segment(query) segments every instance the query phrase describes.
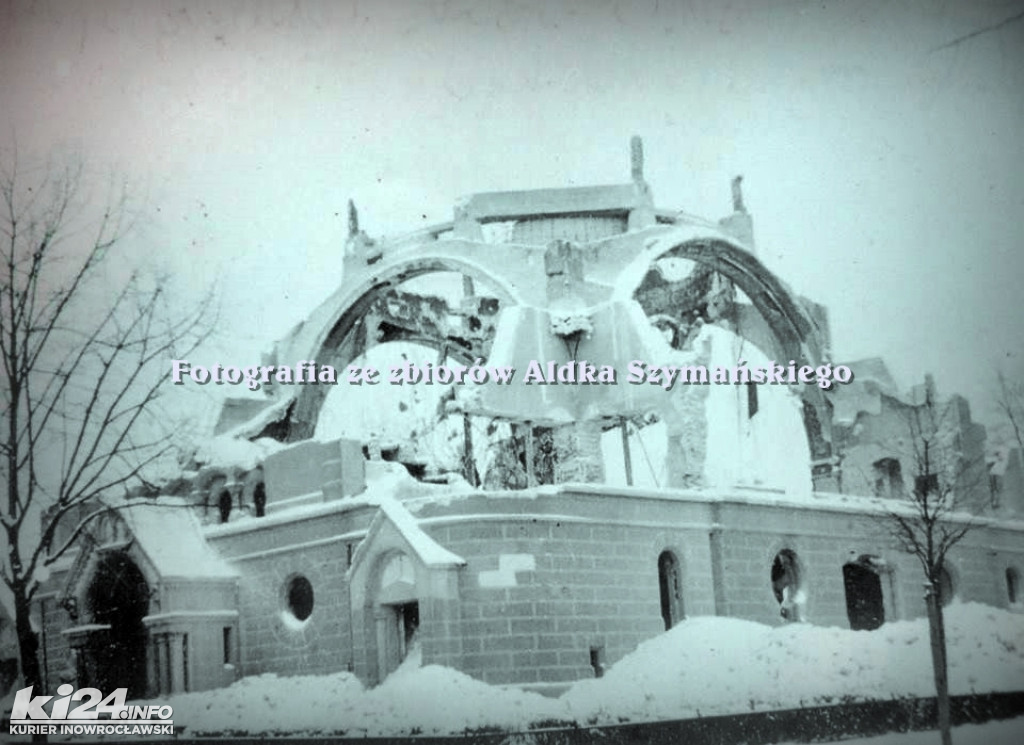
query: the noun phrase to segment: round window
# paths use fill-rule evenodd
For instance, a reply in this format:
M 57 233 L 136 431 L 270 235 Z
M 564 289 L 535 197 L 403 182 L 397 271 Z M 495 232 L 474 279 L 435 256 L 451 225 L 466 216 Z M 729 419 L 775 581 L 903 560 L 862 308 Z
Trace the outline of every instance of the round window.
M 292 578 L 288 585 L 287 592 L 287 598 L 288 608 L 295 618 L 301 621 L 305 620 L 311 615 L 314 604 L 314 594 L 312 586 L 308 579 L 300 575 Z

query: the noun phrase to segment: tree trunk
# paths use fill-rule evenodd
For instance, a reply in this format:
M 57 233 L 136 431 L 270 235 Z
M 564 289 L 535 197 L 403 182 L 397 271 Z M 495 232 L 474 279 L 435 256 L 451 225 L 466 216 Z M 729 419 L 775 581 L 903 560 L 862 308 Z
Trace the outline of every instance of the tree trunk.
M 928 590 L 926 597 L 927 603 L 934 678 L 936 690 L 938 726 L 940 731 L 942 745 L 952 745 L 946 651 L 943 612 L 941 601 L 934 586 Z
M 22 687 L 33 687 L 33 695 L 47 695 L 43 689 L 42 672 L 38 656 L 39 636 L 31 627 L 31 605 L 26 592 L 26 585 L 24 581 L 15 580 L 11 588 L 14 596 L 15 616 L 15 624 L 19 645 Z M 31 736 L 32 743 L 48 743 L 48 735 L 36 733 Z
M 23 687 L 34 686 L 36 696 L 45 693 L 41 690 L 42 682 L 41 669 L 38 657 L 38 650 L 39 644 L 38 635 L 32 628 L 30 616 L 31 607 L 26 592 L 25 582 L 16 580 L 11 588 L 14 596 L 16 634 L 18 639 L 20 656 L 20 665 L 23 682 Z

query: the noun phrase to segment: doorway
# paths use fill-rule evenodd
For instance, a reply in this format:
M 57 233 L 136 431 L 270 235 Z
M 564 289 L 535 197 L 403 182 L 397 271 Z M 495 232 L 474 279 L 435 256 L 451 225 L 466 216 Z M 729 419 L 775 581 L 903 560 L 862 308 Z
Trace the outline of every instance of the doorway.
M 100 560 L 87 593 L 87 601 L 94 624 L 110 625 L 107 633 L 92 636 L 85 652 L 91 659 L 90 680 L 78 682 L 80 686 L 94 687 L 106 692 L 123 687 L 128 689 L 128 698 L 140 698 L 147 694 L 146 660 L 147 632 L 142 620 L 148 614 L 149 604 L 149 587 L 141 571 L 125 552 L 117 551 Z

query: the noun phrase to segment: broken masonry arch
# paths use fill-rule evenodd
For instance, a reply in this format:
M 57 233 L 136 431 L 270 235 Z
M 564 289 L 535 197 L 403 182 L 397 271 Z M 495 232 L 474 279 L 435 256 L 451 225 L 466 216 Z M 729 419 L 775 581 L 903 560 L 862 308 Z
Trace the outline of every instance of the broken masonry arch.
M 373 264 L 374 274 L 346 292 L 325 323 L 320 326 L 296 359 L 310 359 L 322 364 L 332 364 L 341 376 L 346 365 L 373 346 L 392 341 L 412 342 L 446 352 L 447 356 L 469 366 L 482 354 L 472 345 L 441 335 L 411 332 L 405 329 L 392 328 L 390 337 L 384 339 L 368 338 L 365 320 L 375 302 L 384 298 L 404 282 L 430 274 L 443 273 L 460 274 L 484 285 L 498 300 L 496 315 L 507 304 L 518 304 L 522 301 L 513 283 L 495 272 L 463 257 L 444 253 L 445 248 L 461 252 L 476 251 L 494 253 L 495 246 L 467 241 L 440 241 L 429 245 L 430 252 L 412 257 L 406 256 L 390 265 Z M 330 390 L 327 385 L 299 385 L 286 419 L 270 427 L 266 434 L 282 441 L 292 442 L 313 437 L 322 407 Z M 279 359 L 282 364 L 295 364 L 292 360 Z
M 487 296 L 473 294 L 482 300 L 496 301 L 493 318 L 507 307 L 523 304 L 524 296 L 538 302 L 536 285 L 544 279 L 537 264 L 549 247 L 514 244 L 490 244 L 458 239 L 446 239 L 401 246 L 367 265 L 347 264 L 345 270 L 354 272 L 352 288 L 341 288 L 278 347 L 275 362 L 290 364 L 306 358 L 340 369 L 371 347 L 389 341 L 409 341 L 439 350 L 459 362 L 470 364 L 478 357 L 487 358 L 493 333 L 486 337 L 440 333 L 435 329 L 388 326 L 382 339 L 377 337 L 379 326 L 369 329 L 366 320 L 372 315 L 374 304 L 387 298 L 404 282 L 432 273 L 456 273 L 487 287 Z M 662 224 L 580 245 L 587 257 L 583 263 L 584 283 L 603 283 L 600 255 L 613 262 L 618 281 L 612 292 L 631 300 L 647 273 L 657 270 L 656 261 L 674 257 L 693 261 L 720 274 L 745 293 L 752 305 L 735 304 L 741 311 L 749 309 L 740 320 L 738 335 L 775 356 L 776 361 L 816 367 L 823 362 L 824 344 L 815 322 L 790 290 L 747 249 L 712 227 Z M 831 473 L 831 405 L 816 383 L 802 385 L 802 417 L 812 464 L 812 476 L 828 478 Z M 284 418 L 263 429 L 262 434 L 288 443 L 313 437 L 329 386 L 297 386 Z
M 653 238 L 656 244 L 644 252 L 623 271 L 624 276 L 635 280 L 616 289 L 620 292 L 635 293 L 648 272 L 657 271 L 656 262 L 666 258 L 686 259 L 708 267 L 730 280 L 747 295 L 758 314 L 754 317 L 744 317 L 742 327 L 735 331 L 738 335 L 775 357 L 777 362 L 787 366 L 789 360 L 794 360 L 798 369 L 802 365 L 819 366 L 824 360 L 824 345 L 816 325 L 785 284 L 777 277 L 751 252 L 732 241 L 709 231 L 703 235 L 692 235 L 673 240 L 671 234 Z M 829 476 L 829 462 L 832 456 L 831 407 L 823 390 L 814 383 L 802 385 L 801 397 L 803 418 L 814 475 Z

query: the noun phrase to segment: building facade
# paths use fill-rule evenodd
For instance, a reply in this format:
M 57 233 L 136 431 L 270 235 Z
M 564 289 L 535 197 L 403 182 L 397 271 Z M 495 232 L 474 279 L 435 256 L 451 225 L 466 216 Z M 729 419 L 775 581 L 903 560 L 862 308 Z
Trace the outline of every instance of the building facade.
M 425 663 L 448 665 L 490 683 L 525 685 L 552 692 L 601 672 L 644 640 L 693 615 L 728 615 L 767 623 L 804 622 L 864 629 L 925 614 L 920 567 L 891 540 L 886 514 L 907 509 L 906 495 L 932 480 L 950 484 L 950 522 L 973 525 L 945 563 L 942 602 L 961 600 L 1015 608 L 1024 556 L 1024 498 L 1012 454 L 986 462 L 984 431 L 959 397 L 939 397 L 930 383 L 904 396 L 875 359 L 852 364 L 853 382 L 761 384 L 742 371 L 773 364 L 817 370 L 833 363 L 825 308 L 795 295 L 759 261 L 738 179 L 733 186 L 733 213 L 716 223 L 654 207 L 638 142 L 633 143 L 631 182 L 614 186 L 477 194 L 457 203 L 452 222 L 384 243 L 366 235 L 352 207 L 339 289 L 267 355 L 260 383 L 266 398 L 227 402 L 212 445 L 159 492 L 102 508 L 36 600 L 47 683 L 129 688 L 133 697 L 221 687 L 247 675 L 352 672 L 369 685 L 381 681 L 418 645 Z M 361 431 L 344 399 L 338 413 L 345 436 L 328 436 L 321 424 L 338 390 L 408 411 L 407 393 L 436 392 L 404 435 L 400 416 Z M 391 360 L 379 374 L 398 379 L 351 385 L 350 364 L 365 374 L 373 359 Z M 638 363 L 696 377 L 668 386 L 665 378 L 633 380 Z M 916 442 L 934 435 L 936 444 L 931 465 L 922 464 Z M 430 350 L 429 362 L 386 354 L 398 348 Z M 328 364 L 339 379 L 297 384 L 294 378 L 317 377 Z M 554 371 L 523 380 L 533 364 Z M 719 366 L 726 380 L 699 380 Z M 508 367 L 519 377 L 503 384 L 499 371 Z

